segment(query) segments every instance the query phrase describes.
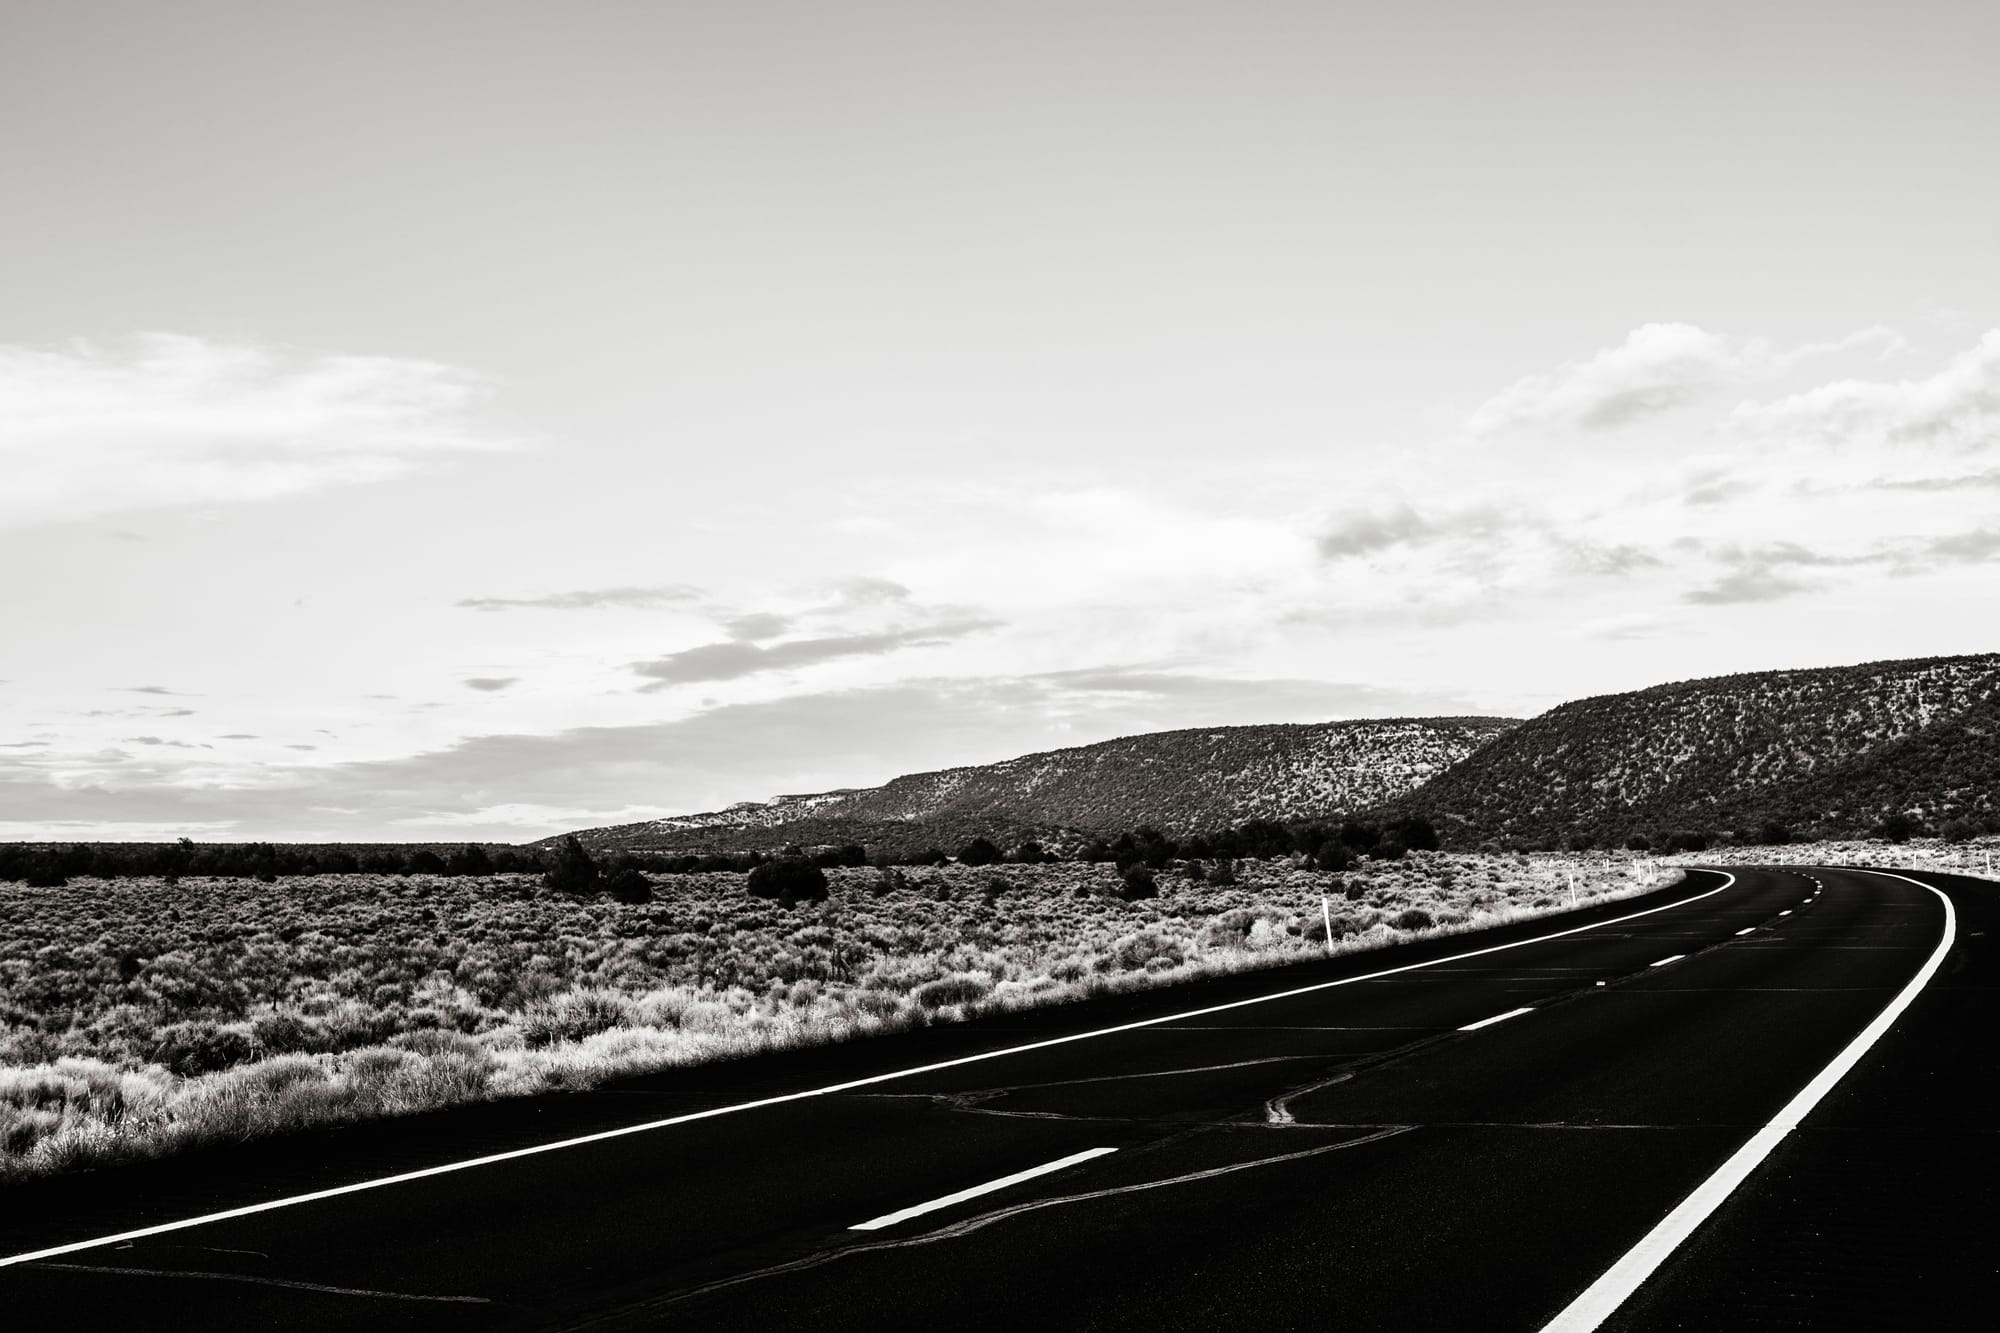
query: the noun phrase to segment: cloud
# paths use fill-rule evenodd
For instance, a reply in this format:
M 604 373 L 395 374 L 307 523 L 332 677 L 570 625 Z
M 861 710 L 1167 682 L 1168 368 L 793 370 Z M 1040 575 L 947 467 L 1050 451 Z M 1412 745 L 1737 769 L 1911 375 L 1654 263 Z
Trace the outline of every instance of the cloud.
M 2000 559 L 2000 532 L 1992 529 L 1979 529 L 1932 540 L 1925 550 L 1934 557 L 1958 563 L 1982 563 Z
M 1785 352 L 1775 351 L 1765 339 L 1737 340 L 1684 323 L 1649 323 L 1631 331 L 1618 345 L 1602 349 L 1585 361 L 1566 363 L 1553 373 L 1522 378 L 1474 410 L 1464 425 L 1469 434 L 1483 436 L 1514 428 L 1561 426 L 1603 431 L 1674 409 L 1724 385 L 1749 382 L 1781 374 L 1808 357 L 1872 345 L 1886 354 L 1904 347 L 1901 337 L 1888 329 L 1870 328 L 1831 343 L 1810 344 Z
M 734 640 L 760 640 L 778 637 L 789 631 L 795 621 L 793 617 L 772 613 L 748 613 L 730 617 L 723 622 L 726 631 Z
M 1437 531 L 1436 526 L 1405 503 L 1385 510 L 1352 512 L 1335 517 L 1328 528 L 1316 538 L 1317 549 L 1323 557 L 1330 559 L 1369 555 L 1393 547 L 1423 540 Z
M 644 689 L 655 690 L 678 684 L 736 679 L 763 672 L 806 666 L 846 657 L 883 655 L 909 647 L 941 644 L 977 631 L 997 627 L 1001 622 L 981 619 L 963 619 L 908 629 L 793 640 L 766 646 L 740 639 L 703 645 L 655 659 L 631 664 L 631 669 L 654 682 Z
M 485 692 L 503 691 L 518 682 L 518 677 L 499 678 L 495 677 L 476 677 L 464 679 L 461 683 L 469 689 Z
M 1872 484 L 1877 489 L 1938 493 L 1947 493 L 2000 488 L 2000 467 L 1972 473 L 1962 473 L 1944 476 L 1913 478 L 1884 478 L 1875 480 Z
M 1847 378 L 1768 403 L 1739 405 L 1726 423 L 1733 429 L 1805 439 L 1817 443 L 1935 444 L 1966 451 L 2000 445 L 2000 330 L 1990 330 L 1931 377 L 1881 382 Z
M 1835 568 L 1878 563 L 1885 557 L 1879 555 L 1839 556 L 1817 552 L 1788 541 L 1752 548 L 1730 546 L 1717 548 L 1712 554 L 1729 569 L 1710 583 L 1682 594 L 1682 602 L 1701 605 L 1723 605 L 1774 601 L 1817 589 L 1817 583 L 1796 577 L 1790 570 Z
M 185 697 L 200 697 L 185 692 L 177 691 L 158 685 L 148 685 L 136 687 L 113 687 L 119 692 L 130 692 L 162 696 Z
M 1565 563 L 1576 572 L 1596 576 L 1622 576 L 1662 566 L 1664 562 L 1651 551 L 1633 544 L 1602 544 L 1557 538 L 1553 540 Z
M 62 521 L 163 506 L 249 503 L 399 476 L 434 458 L 501 445 L 470 427 L 467 411 L 487 391 L 484 381 L 467 371 L 428 361 L 322 353 L 212 341 L 175 334 L 147 334 L 113 347 L 80 341 L 53 349 L 0 344 L 0 462 L 9 480 L 0 497 L 0 526 Z
M 1488 539 L 1521 524 L 1520 520 L 1490 505 L 1421 513 L 1402 501 L 1382 505 L 1354 508 L 1333 515 L 1314 542 L 1320 555 L 1329 560 L 1376 555 L 1392 549 L 1444 542 Z
M 487 597 L 462 599 L 454 604 L 459 607 L 485 611 L 517 609 L 547 609 L 570 610 L 612 608 L 647 609 L 691 601 L 700 596 L 700 590 L 686 585 L 666 584 L 643 586 L 623 586 L 562 592 L 529 598 L 507 598 Z

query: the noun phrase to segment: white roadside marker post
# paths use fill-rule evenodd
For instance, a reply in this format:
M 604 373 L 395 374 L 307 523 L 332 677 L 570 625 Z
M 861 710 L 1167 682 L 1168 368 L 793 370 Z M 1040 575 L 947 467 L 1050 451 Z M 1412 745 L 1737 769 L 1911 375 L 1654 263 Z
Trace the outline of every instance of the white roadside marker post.
M 1567 870 L 1570 905 L 1573 911 L 1577 905 L 1577 896 L 1574 869 Z
M 1325 933 L 1327 951 L 1331 955 L 1334 944 L 1331 932 L 1329 898 L 1324 892 L 1321 896 L 1322 900 L 1322 908 L 1323 926 Z

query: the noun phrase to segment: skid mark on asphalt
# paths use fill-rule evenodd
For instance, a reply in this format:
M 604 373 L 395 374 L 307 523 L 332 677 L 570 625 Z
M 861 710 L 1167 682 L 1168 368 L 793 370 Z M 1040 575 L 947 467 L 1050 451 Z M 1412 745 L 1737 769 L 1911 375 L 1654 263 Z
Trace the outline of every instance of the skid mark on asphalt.
M 1202 1181 L 1246 1170 L 1281 1164 L 1354 1148 L 1407 1133 L 1416 1126 L 1396 1125 L 1381 1127 L 1357 1138 L 1168 1177 L 1025 1202 L 994 1210 L 914 1236 L 841 1246 L 796 1260 L 715 1281 L 646 1304 L 642 1309 L 653 1310 L 758 1280 L 813 1269 L 842 1258 L 879 1251 L 912 1248 L 959 1238 L 1000 1222 L 1039 1210 Z M 629 1308 L 618 1313 L 621 1318 L 640 1312 Z M 570 1327 L 589 1327 L 588 1322 Z
M 338 1295 L 420 1302 L 462 1304 L 493 1304 L 489 1298 L 473 1296 L 435 1295 L 355 1288 L 249 1275 L 185 1270 L 174 1270 L 49 1262 L 33 1262 L 22 1267 L 33 1269 L 78 1273 L 233 1282 Z

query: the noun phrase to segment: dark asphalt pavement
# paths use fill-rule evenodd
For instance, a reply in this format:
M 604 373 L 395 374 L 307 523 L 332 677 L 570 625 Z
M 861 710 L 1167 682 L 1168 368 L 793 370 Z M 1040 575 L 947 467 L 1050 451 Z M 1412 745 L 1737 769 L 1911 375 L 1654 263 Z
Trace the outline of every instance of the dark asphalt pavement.
M 873 1083 L 1 1269 L 0 1302 L 14 1315 L 76 1327 L 161 1328 L 1147 1328 L 1538 1329 L 1817 1075 L 1916 973 L 1941 938 L 1943 904 L 1916 884 L 1857 872 L 1801 872 L 1710 873 L 1651 897 L 1493 932 L 864 1043 L 638 1080 L 611 1091 L 446 1113 L 0 1192 L 0 1254 L 12 1254 L 352 1181 L 1315 985 L 1321 989 Z M 1990 1234 L 1958 1211 L 1995 1197 L 1995 1127 L 1973 1081 L 1992 1040 L 1994 884 L 1931 876 L 1959 904 L 1961 937 L 1945 970 L 1860 1067 L 1607 1326 L 1637 1328 L 1950 1327 L 1997 1295 Z M 856 1225 L 1095 1148 L 1115 1151 L 871 1231 Z M 1451 956 L 1666 905 L 1643 917 L 1450 962 Z

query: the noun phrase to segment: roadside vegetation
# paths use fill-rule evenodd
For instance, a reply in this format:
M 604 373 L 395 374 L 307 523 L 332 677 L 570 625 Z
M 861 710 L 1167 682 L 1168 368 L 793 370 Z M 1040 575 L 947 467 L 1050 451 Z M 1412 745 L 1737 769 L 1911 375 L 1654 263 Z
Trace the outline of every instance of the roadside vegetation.
M 901 866 L 840 863 L 854 856 L 765 858 L 754 871 L 678 867 L 670 876 L 561 849 L 524 873 L 386 873 L 198 874 L 194 858 L 163 873 L 97 879 L 37 852 L 44 875 L 0 883 L 0 1180 L 46 1174 L 322 1124 L 420 1111 L 466 1101 L 593 1086 L 612 1078 L 1019 1009 L 1476 928 L 1650 889 L 1677 873 L 1637 854 L 1459 855 L 1406 847 L 1423 833 L 1411 827 L 1360 848 L 1323 836 L 1313 850 L 1251 855 L 1190 856 L 1155 835 L 1085 848 L 1086 860 L 1050 862 L 1024 848 L 966 847 L 960 860 Z M 1321 895 L 1329 900 L 1333 940 L 1322 925 Z

